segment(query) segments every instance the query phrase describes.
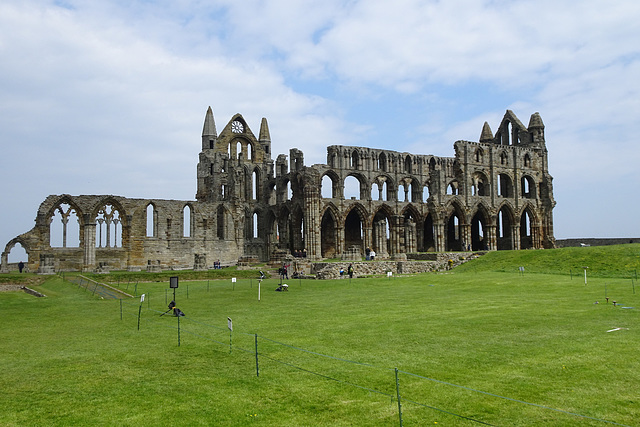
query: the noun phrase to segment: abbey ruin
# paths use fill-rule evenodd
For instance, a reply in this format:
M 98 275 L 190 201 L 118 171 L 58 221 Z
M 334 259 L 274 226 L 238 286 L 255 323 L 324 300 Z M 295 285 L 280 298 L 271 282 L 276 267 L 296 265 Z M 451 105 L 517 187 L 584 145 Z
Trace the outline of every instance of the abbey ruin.
M 1 271 L 8 271 L 8 254 L 17 243 L 27 251 L 29 271 L 47 274 L 55 271 L 150 270 L 186 268 L 207 269 L 217 265 L 233 265 L 246 258 L 267 262 L 295 256 L 313 261 L 331 258 L 360 260 L 368 249 L 375 251 L 376 259 L 391 260 L 419 259 L 420 253 L 430 252 L 554 248 L 552 178 L 549 174 L 543 122 L 538 112 L 531 115 L 528 128 L 508 109 L 494 135 L 485 121 L 478 142 L 455 141 L 453 157 L 440 157 L 364 147 L 334 145 L 327 147 L 327 163 L 305 166 L 303 152 L 295 148 L 273 160 L 268 122 L 263 117 L 257 139 L 242 115 L 236 113 L 218 135 L 211 107 L 205 117 L 197 173 L 197 193 L 194 200 L 136 199 L 110 195 L 49 195 L 39 207 L 33 229 L 10 240 L 2 254 Z M 344 197 L 351 181 L 358 188 L 354 197 Z

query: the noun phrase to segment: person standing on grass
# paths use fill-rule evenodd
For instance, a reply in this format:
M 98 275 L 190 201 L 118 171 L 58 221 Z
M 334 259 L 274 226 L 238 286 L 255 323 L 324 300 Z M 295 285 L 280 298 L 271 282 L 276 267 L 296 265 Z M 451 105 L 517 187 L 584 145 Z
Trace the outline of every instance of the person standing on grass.
M 24 262 L 21 261 L 18 263 L 19 273 L 22 273 L 24 268 Z
M 353 278 L 354 270 L 353 266 L 351 263 L 348 267 L 348 271 L 347 269 L 350 279 Z

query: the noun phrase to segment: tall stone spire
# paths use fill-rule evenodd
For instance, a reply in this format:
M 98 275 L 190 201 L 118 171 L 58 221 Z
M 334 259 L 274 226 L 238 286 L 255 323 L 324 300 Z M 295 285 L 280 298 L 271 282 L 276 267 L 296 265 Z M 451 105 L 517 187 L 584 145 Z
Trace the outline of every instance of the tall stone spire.
M 491 129 L 488 123 L 485 120 L 482 130 L 479 142 L 483 143 L 487 143 L 492 141 L 494 137 Z
M 203 128 L 202 137 L 202 149 L 213 149 L 214 144 L 217 139 L 217 132 L 214 118 L 212 108 L 209 106 L 206 114 Z
M 271 155 L 270 149 L 271 145 L 271 139 L 267 120 L 266 118 L 262 118 L 259 134 L 259 140 L 264 150 L 270 157 Z
M 528 127 L 529 131 L 530 130 L 538 128 L 543 128 L 545 127 L 540 116 L 539 112 L 535 112 L 535 113 L 531 115 L 530 121 Z
M 532 141 L 535 143 L 545 143 L 544 130 L 545 126 L 544 125 L 540 115 L 537 111 L 535 113 L 531 115 L 530 121 L 528 126 L 528 130 L 532 137 Z

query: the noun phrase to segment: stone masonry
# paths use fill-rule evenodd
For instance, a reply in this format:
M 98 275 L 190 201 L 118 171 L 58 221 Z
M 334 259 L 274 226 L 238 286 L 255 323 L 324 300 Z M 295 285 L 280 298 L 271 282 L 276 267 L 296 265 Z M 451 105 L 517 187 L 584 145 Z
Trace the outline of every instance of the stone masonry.
M 1 259 L 1 271 L 8 271 L 8 254 L 18 242 L 28 253 L 27 269 L 45 274 L 63 270 L 102 271 L 121 269 L 152 271 L 189 268 L 201 269 L 237 264 L 240 258 L 275 263 L 290 257 L 305 257 L 307 262 L 325 259 L 361 260 L 369 250 L 375 251 L 377 260 L 403 261 L 420 259 L 420 253 L 435 252 L 534 249 L 555 247 L 552 212 L 554 205 L 552 178 L 549 174 L 543 122 L 538 112 L 531 115 L 528 128 L 508 109 L 494 136 L 486 121 L 478 142 L 455 141 L 453 157 L 440 157 L 364 147 L 332 145 L 327 148 L 327 163 L 305 166 L 303 153 L 295 148 L 272 159 L 271 140 L 267 120 L 263 118 L 257 138 L 241 114 L 235 114 L 218 135 L 211 107 L 206 112 L 197 169 L 197 191 L 195 200 L 134 199 L 111 195 L 51 195 L 39 206 L 34 228 L 7 243 Z M 357 197 L 344 197 L 347 179 L 358 185 Z M 53 228 L 63 235 L 61 244 L 52 242 Z

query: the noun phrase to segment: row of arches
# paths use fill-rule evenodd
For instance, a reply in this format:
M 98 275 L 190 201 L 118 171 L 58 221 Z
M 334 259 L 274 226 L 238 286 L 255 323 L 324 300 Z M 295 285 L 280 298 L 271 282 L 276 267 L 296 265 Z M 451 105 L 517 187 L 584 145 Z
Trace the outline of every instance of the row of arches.
M 481 164 L 486 164 L 487 160 L 486 157 L 488 155 L 482 147 L 477 147 L 473 154 L 473 162 Z M 504 150 L 502 150 L 497 153 L 497 158 L 499 159 L 500 165 L 505 167 L 512 166 L 511 163 L 509 154 Z M 521 158 L 521 166 L 528 168 L 531 168 L 533 164 L 533 157 L 529 153 L 525 153 Z
M 427 202 L 431 192 L 429 183 L 422 184 L 414 177 L 404 177 L 397 186 L 389 176 L 383 175 L 378 176 L 369 184 L 365 178 L 354 175 L 348 175 L 341 184 L 338 174 L 329 172 L 321 177 L 321 198 L 339 198 L 359 200 L 390 201 L 421 203 Z M 489 179 L 483 172 L 476 172 L 472 175 L 470 187 L 471 196 L 490 196 L 491 186 Z M 498 173 L 496 181 L 496 196 L 510 198 L 514 197 L 514 188 L 513 181 L 510 175 L 505 173 Z M 536 184 L 534 178 L 529 175 L 520 176 L 519 196 L 523 198 L 532 199 L 536 198 Z M 462 195 L 463 187 L 458 180 L 453 180 L 448 183 L 445 195 Z
M 82 219 L 82 214 L 77 207 L 65 202 L 56 205 L 52 210 L 49 216 L 49 243 L 51 247 L 66 248 L 79 247 L 81 242 L 81 226 L 85 223 Z M 95 244 L 97 248 L 114 248 L 122 246 L 122 235 L 123 217 L 119 208 L 110 203 L 105 203 L 99 207 L 89 221 L 96 225 L 96 235 Z
M 330 258 L 355 246 L 362 251 L 366 248 L 371 248 L 380 256 L 384 257 L 398 253 L 438 251 L 525 249 L 536 247 L 537 229 L 540 225 L 531 207 L 524 208 L 518 216 L 510 205 L 504 204 L 495 216 L 491 216 L 483 205 L 479 206 L 471 217 L 467 218 L 459 206 L 449 206 L 447 214 L 429 212 L 424 216 L 420 215 L 416 209 L 407 208 L 398 215 L 394 215 L 392 209 L 384 206 L 370 214 L 360 205 L 353 206 L 344 217 L 339 215 L 338 210 L 330 205 L 324 211 L 321 218 L 321 246 L 322 257 Z

